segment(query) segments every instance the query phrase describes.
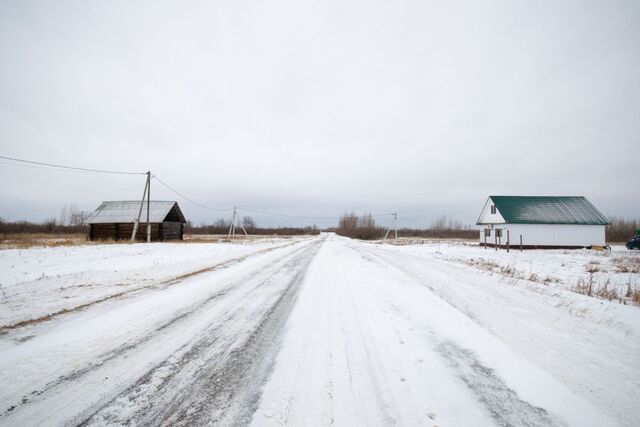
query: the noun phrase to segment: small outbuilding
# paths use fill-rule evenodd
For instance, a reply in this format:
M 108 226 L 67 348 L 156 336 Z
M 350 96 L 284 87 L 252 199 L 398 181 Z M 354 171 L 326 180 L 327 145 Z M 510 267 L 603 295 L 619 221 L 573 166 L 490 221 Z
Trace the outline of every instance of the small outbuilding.
M 131 239 L 135 222 L 138 217 L 141 205 L 141 201 L 104 201 L 84 222 L 89 225 L 89 240 L 107 239 L 120 240 L 127 240 Z M 146 241 L 147 206 L 149 209 L 149 222 L 151 226 L 151 241 L 183 240 L 184 226 L 186 220 L 177 202 L 173 201 L 151 201 L 148 207 L 148 202 L 143 202 L 139 225 L 136 234 L 136 240 Z
M 605 216 L 583 196 L 489 196 L 476 223 L 481 226 L 480 237 L 480 245 L 487 246 L 534 248 L 580 248 L 605 245 L 605 226 L 609 224 Z

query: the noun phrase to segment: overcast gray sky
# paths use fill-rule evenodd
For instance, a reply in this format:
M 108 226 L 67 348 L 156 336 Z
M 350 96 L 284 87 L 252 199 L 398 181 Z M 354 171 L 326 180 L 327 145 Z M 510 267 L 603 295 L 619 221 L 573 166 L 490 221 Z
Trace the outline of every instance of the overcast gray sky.
M 346 210 L 378 212 L 399 211 L 403 217 L 428 225 L 439 214 L 473 224 L 488 194 L 585 195 L 607 215 L 640 217 L 640 3 L 636 1 L 341 1 L 81 1 L 5 1 L 0 4 L 0 155 L 86 167 L 153 172 L 170 185 L 195 200 L 214 207 L 240 206 L 289 214 L 336 217 Z M 145 178 L 57 171 L 0 161 L 0 217 L 37 220 L 57 215 L 64 203 L 73 203 L 88 211 L 104 200 L 139 199 Z M 196 223 L 215 219 L 220 215 L 180 201 L 185 214 Z M 261 225 L 333 222 L 256 216 Z M 154 183 L 151 199 L 181 199 Z

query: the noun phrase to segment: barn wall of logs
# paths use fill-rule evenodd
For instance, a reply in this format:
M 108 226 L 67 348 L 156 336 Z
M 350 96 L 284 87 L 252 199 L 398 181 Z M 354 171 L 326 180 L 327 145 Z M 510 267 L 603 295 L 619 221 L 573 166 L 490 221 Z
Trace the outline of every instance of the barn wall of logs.
M 133 231 L 134 223 L 106 223 L 104 224 L 90 224 L 89 235 L 89 240 L 130 240 Z M 151 241 L 159 241 L 182 240 L 183 236 L 184 224 L 177 222 L 164 222 L 151 224 Z M 140 223 L 136 233 L 136 241 L 146 241 L 147 226 L 146 223 Z

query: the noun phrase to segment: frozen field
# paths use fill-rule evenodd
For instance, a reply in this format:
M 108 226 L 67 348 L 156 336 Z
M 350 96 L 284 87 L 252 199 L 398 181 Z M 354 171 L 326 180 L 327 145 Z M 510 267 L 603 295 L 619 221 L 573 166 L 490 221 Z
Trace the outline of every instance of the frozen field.
M 633 298 L 640 290 L 640 251 L 629 251 L 622 245 L 614 245 L 611 251 L 583 250 L 534 250 L 520 251 L 514 247 L 508 252 L 503 249 L 497 251 L 493 248 L 479 248 L 476 242 L 424 240 L 420 239 L 400 239 L 399 244 L 385 245 L 384 249 L 412 256 L 425 257 L 465 264 L 475 267 L 479 270 L 504 277 L 508 283 L 523 280 L 540 283 L 555 288 L 561 288 L 584 294 L 588 293 L 588 286 L 591 285 L 591 295 L 608 299 L 617 299 L 620 303 L 633 304 Z
M 223 243 L 102 245 L 0 251 L 0 331 L 0 425 L 286 425 L 565 426 L 640 426 L 640 308 L 628 304 L 627 290 L 639 286 L 638 260 L 640 255 L 616 249 L 610 253 L 585 251 L 496 252 L 453 242 L 396 246 L 354 241 L 329 234 L 313 238 L 254 241 L 244 244 Z M 588 281 L 600 290 L 605 283 L 619 294 L 615 301 L 575 293 Z

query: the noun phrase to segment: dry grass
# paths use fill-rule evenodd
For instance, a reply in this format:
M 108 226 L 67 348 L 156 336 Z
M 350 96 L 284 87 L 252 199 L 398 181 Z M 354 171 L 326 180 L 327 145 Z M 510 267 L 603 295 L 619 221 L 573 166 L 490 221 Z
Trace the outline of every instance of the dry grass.
M 592 297 L 604 299 L 611 301 L 618 301 L 623 304 L 627 304 L 636 306 L 640 306 L 640 287 L 629 282 L 627 286 L 626 292 L 616 286 L 612 286 L 609 277 L 603 278 L 598 281 L 595 274 L 601 271 L 598 265 L 598 261 L 584 266 L 589 276 L 579 279 L 576 285 L 570 289 L 573 292 Z M 556 284 L 562 284 L 561 280 L 552 276 L 541 277 L 532 272 L 527 274 L 512 267 L 507 265 L 501 265 L 493 260 L 479 259 L 471 259 L 464 262 L 468 265 L 493 273 L 518 280 L 525 280 L 545 285 Z M 637 259 L 629 258 L 624 259 L 635 263 Z
M 245 236 L 244 234 L 238 235 L 234 238 L 230 238 L 225 234 L 184 234 L 184 240 L 177 242 L 192 243 L 214 243 L 233 242 L 237 243 L 261 241 L 265 241 L 273 239 L 278 239 L 278 240 L 299 238 L 304 236 L 288 235 L 251 235 Z
M 21 249 L 33 247 L 47 247 L 74 246 L 83 245 L 89 243 L 86 234 L 82 233 L 57 233 L 53 234 L 43 233 L 18 233 L 16 234 L 4 234 L 0 236 L 0 249 L 9 249 L 14 248 Z
M 627 290 L 625 294 L 625 299 L 626 299 L 631 302 L 631 304 L 636 306 L 640 306 L 640 288 L 636 285 L 633 286 L 629 283 L 627 286 Z
M 581 294 L 592 297 L 596 297 L 609 300 L 610 301 L 616 300 L 623 304 L 628 304 L 636 306 L 640 306 L 640 288 L 636 285 L 627 284 L 627 288 L 624 294 L 611 286 L 609 277 L 602 283 L 597 283 L 594 279 L 593 273 L 590 273 L 588 279 L 580 279 L 576 285 L 572 289 L 572 291 Z
M 640 257 L 633 256 L 618 256 L 611 259 L 616 271 L 622 273 L 640 273 Z
M 586 272 L 592 274 L 600 271 L 600 267 L 594 262 L 591 262 L 585 266 L 585 268 Z
M 110 239 L 94 241 L 89 241 L 86 233 L 7 233 L 5 234 L 0 234 L 0 249 L 23 249 L 35 247 L 50 247 L 73 246 L 92 244 L 131 244 L 130 240 L 118 240 Z M 172 243 L 222 243 L 227 242 L 246 243 L 276 238 L 281 239 L 294 238 L 298 236 L 251 235 L 249 236 L 238 236 L 234 239 L 230 239 L 225 235 L 186 235 L 182 241 L 172 241 Z
M 562 283 L 561 279 L 551 276 L 547 276 L 543 278 L 532 272 L 528 274 L 515 268 L 515 267 L 508 265 L 502 265 L 492 260 L 482 259 L 473 259 L 473 258 L 467 261 L 463 261 L 468 265 L 473 266 L 480 269 L 499 274 L 506 277 L 513 278 L 517 280 L 525 280 L 546 285 L 553 283 L 558 284 Z
M 456 244 L 468 246 L 477 246 L 477 243 L 471 239 L 461 238 L 432 237 L 400 237 L 397 239 L 389 238 L 386 240 L 382 240 L 382 239 L 374 241 L 377 244 L 384 244 L 398 246 L 433 244 Z

